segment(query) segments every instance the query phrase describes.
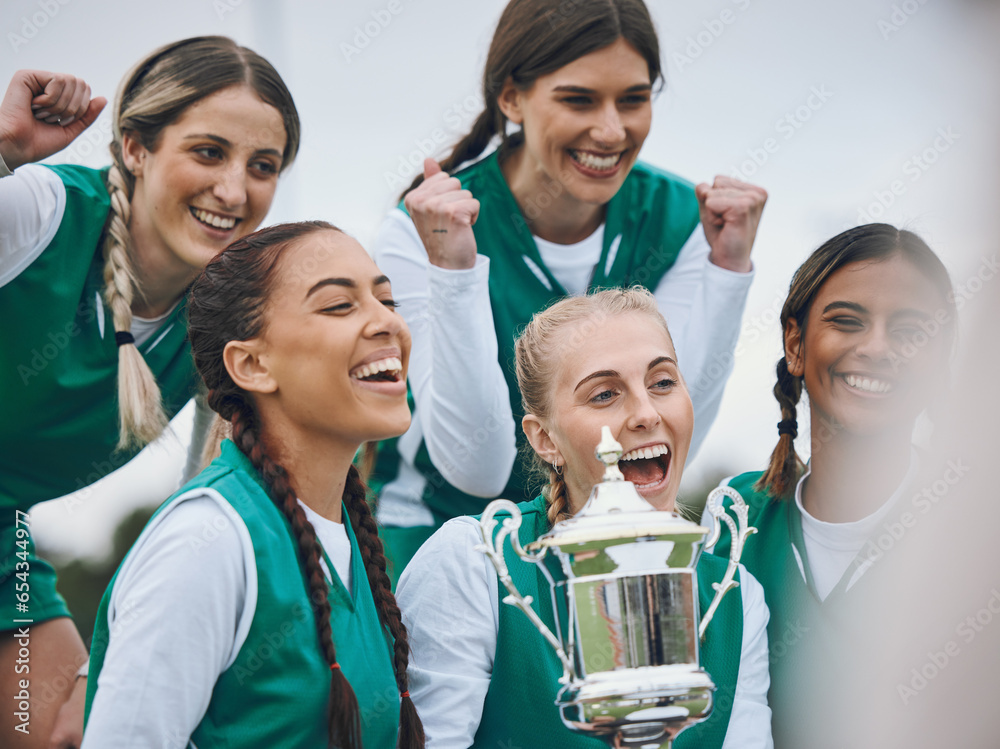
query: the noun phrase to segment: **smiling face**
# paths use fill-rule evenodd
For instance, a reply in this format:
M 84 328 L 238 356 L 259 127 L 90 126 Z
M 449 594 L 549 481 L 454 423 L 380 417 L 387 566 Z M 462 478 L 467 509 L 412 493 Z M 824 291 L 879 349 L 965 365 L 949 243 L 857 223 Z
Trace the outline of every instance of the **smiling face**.
M 944 334 L 947 305 L 939 289 L 914 265 L 898 252 L 884 260 L 852 262 L 832 273 L 817 293 L 808 313 L 804 335 L 792 319 L 785 333 L 785 349 L 790 373 L 804 378 L 814 427 L 824 422 L 842 427 L 849 433 L 869 435 L 898 430 L 910 432 L 917 416 L 926 408 L 942 381 L 943 365 L 948 356 L 948 336 Z
M 276 108 L 266 103 L 249 87 L 239 86 L 219 90 L 189 106 L 177 120 L 163 129 L 152 151 L 126 133 L 123 142 L 123 159 L 127 169 L 136 177 L 132 200 L 130 229 L 141 265 L 159 272 L 196 275 L 217 253 L 234 241 L 256 230 L 271 205 L 281 165 L 286 138 L 282 117 Z
M 525 416 L 523 424 L 532 446 L 547 463 L 562 465 L 572 513 L 581 509 L 594 485 L 602 480 L 603 464 L 594 457 L 603 424 L 607 425 L 624 450 L 619 465 L 627 480 L 632 481 L 641 495 L 659 510 L 673 509 L 694 426 L 691 399 L 680 376 L 673 345 L 663 325 L 646 313 L 628 312 L 597 321 L 591 317 L 564 328 L 559 334 L 554 380 L 550 392 L 548 417 Z
M 319 231 L 308 235 L 283 252 L 277 270 L 277 280 L 269 295 L 258 352 L 265 390 L 272 411 L 280 411 L 284 420 L 300 431 L 354 450 L 365 441 L 385 439 L 401 434 L 409 427 L 410 415 L 406 397 L 406 371 L 410 350 L 410 336 L 407 326 L 395 309 L 389 282 L 357 241 L 337 231 Z
M 613 44 L 579 58 L 552 73 L 539 77 L 527 91 L 519 91 L 509 80 L 498 98 L 501 109 L 512 122 L 523 125 L 525 144 L 511 157 L 508 181 L 521 203 L 533 193 L 547 192 L 551 198 L 565 196 L 581 203 L 604 205 L 617 193 L 635 162 L 651 125 L 651 84 L 648 62 L 624 39 L 620 38 Z

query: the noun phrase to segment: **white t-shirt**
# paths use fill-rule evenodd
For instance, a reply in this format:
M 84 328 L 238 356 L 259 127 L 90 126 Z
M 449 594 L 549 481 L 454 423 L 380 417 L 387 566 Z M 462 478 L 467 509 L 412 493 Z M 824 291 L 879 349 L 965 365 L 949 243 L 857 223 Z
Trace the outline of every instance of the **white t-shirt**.
M 232 665 L 248 633 L 257 605 L 256 561 L 248 529 L 239 514 L 217 491 L 198 488 L 178 497 L 142 532 L 119 571 L 108 606 L 109 643 L 100 675 L 90 674 L 99 681 L 83 742 L 84 749 L 161 749 L 166 746 L 183 748 L 205 714 L 218 676 Z M 316 514 L 303 504 L 304 510 L 345 588 L 351 591 L 351 547 L 345 526 Z M 331 576 L 324 560 L 324 571 Z
M 413 222 L 405 212 L 395 207 L 383 223 L 373 247 L 373 259 L 392 281 L 394 296 L 414 338 L 408 376 L 417 407 L 410 429 L 396 443 L 402 461 L 398 477 L 384 486 L 379 501 L 379 521 L 386 525 L 406 527 L 434 524 L 433 516 L 421 499 L 426 481 L 413 465 L 422 440 L 435 466 L 452 485 L 473 496 L 494 497 L 505 487 L 516 457 L 515 431 L 505 379 L 497 359 L 497 343 L 489 297 L 489 259 L 480 255 L 471 270 L 447 270 L 431 265 Z M 694 403 L 695 425 L 690 456 L 694 455 L 715 418 L 734 359 L 733 354 L 753 273 L 736 273 L 710 263 L 710 249 L 700 224 L 681 249 L 675 262 L 653 293 L 670 327 L 681 370 Z M 603 224 L 591 236 L 573 245 L 560 245 L 535 237 L 542 259 L 562 286 L 573 293 L 585 291 L 602 250 L 605 228 Z

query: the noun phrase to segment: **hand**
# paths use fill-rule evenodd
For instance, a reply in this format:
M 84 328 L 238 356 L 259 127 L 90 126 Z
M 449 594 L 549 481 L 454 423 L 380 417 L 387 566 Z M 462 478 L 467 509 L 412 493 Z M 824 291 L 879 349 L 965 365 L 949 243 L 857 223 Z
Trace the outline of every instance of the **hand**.
M 0 154 L 11 171 L 24 164 L 39 161 L 63 149 L 95 121 L 107 102 L 104 97 L 90 98 L 90 88 L 83 80 L 69 75 L 27 70 L 15 72 L 0 107 Z
M 427 252 L 430 264 L 447 269 L 468 269 L 475 265 L 477 246 L 472 228 L 478 217 L 481 203 L 473 197 L 471 192 L 462 188 L 459 180 L 443 172 L 436 161 L 427 157 L 424 163 L 424 181 L 406 196 L 404 202 Z
M 747 272 L 751 270 L 750 254 L 767 196 L 765 189 L 720 175 L 715 177 L 713 184 L 701 183 L 695 188 L 699 206 L 699 212 L 706 237 L 711 248 L 710 261 L 718 266 L 739 272 Z
M 68 698 L 58 711 L 52 733 L 47 744 L 47 749 L 78 749 L 82 743 L 85 701 L 87 678 L 77 678 Z

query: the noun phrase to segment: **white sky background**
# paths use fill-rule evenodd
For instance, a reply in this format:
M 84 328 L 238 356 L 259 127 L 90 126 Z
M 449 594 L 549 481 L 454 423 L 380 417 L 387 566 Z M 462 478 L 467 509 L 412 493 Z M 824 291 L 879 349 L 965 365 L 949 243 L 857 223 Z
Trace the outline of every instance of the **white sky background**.
M 752 0 L 648 1 L 660 35 L 668 85 L 654 104 L 654 125 L 641 158 L 697 182 L 742 168 L 745 178 L 765 187 L 770 195 L 752 256 L 757 270 L 734 369 L 719 417 L 698 458 L 687 469 L 689 480 L 717 468 L 738 471 L 761 468 L 776 440 L 777 406 L 771 395 L 774 364 L 780 354 L 777 315 L 793 270 L 825 239 L 854 224 L 880 219 L 915 230 L 940 254 L 961 288 L 994 256 L 996 121 L 995 7 L 991 3 L 956 0 L 849 0 L 839 3 Z M 6 82 L 18 67 L 71 72 L 89 81 L 95 93 L 112 99 L 120 78 L 133 63 L 160 44 L 198 34 L 227 34 L 273 62 L 293 93 L 304 125 L 298 161 L 283 178 L 268 222 L 320 218 L 331 220 L 369 246 L 382 217 L 410 178 L 428 145 L 441 157 L 479 112 L 479 80 L 493 26 L 504 4 L 499 0 L 241 0 L 173 0 L 169 3 L 101 0 L 0 0 L 0 69 Z M 156 448 L 76 500 L 47 503 L 34 511 L 34 531 L 42 544 L 65 553 L 101 556 L 120 517 L 137 504 L 158 502 L 172 491 L 181 466 L 178 443 Z M 106 113 L 79 141 L 51 160 L 104 166 L 111 122 Z M 971 286 L 995 297 L 1000 284 L 989 279 Z M 922 170 L 912 159 L 929 149 L 927 162 Z M 982 304 L 975 294 L 963 313 Z

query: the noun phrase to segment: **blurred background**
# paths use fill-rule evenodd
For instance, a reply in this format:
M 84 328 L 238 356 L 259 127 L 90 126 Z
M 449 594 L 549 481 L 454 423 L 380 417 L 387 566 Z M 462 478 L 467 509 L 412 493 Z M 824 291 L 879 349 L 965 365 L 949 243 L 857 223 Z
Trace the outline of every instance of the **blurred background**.
M 852 225 L 881 220 L 916 231 L 940 254 L 954 277 L 961 317 L 979 322 L 961 337 L 956 374 L 983 375 L 976 358 L 999 343 L 987 304 L 997 298 L 997 94 L 996 4 L 979 0 L 848 0 L 838 3 L 767 2 L 763 0 L 703 0 L 697 3 L 648 0 L 660 37 L 667 86 L 654 102 L 654 125 L 641 158 L 697 182 L 721 173 L 759 184 L 770 194 L 753 253 L 756 272 L 731 377 L 717 422 L 701 451 L 688 465 L 681 496 L 695 507 L 722 476 L 762 468 L 776 440 L 777 406 L 770 393 L 780 346 L 778 315 L 793 270 L 819 243 Z M 225 34 L 267 56 L 290 86 L 303 120 L 303 142 L 298 161 L 283 178 L 267 223 L 323 217 L 370 245 L 382 218 L 414 176 L 425 155 L 444 156 L 480 111 L 479 77 L 502 0 L 282 0 L 174 0 L 170 3 L 138 3 L 133 0 L 2 0 L 0 69 L 7 77 L 20 67 L 69 72 L 88 80 L 95 94 L 113 98 L 118 82 L 133 63 L 160 44 L 192 35 Z M 60 564 L 62 588 L 88 639 L 93 609 L 118 561 L 150 510 L 177 487 L 190 425 L 189 408 L 174 421 L 175 433 L 149 448 L 129 465 L 92 487 L 34 509 L 32 524 L 41 553 Z M 111 127 L 108 113 L 53 161 L 105 166 Z M 808 428 L 801 424 L 800 453 L 808 456 Z M 927 425 L 917 439 L 934 449 Z M 997 445 L 992 429 L 976 444 Z M 996 391 L 982 396 L 995 405 Z

